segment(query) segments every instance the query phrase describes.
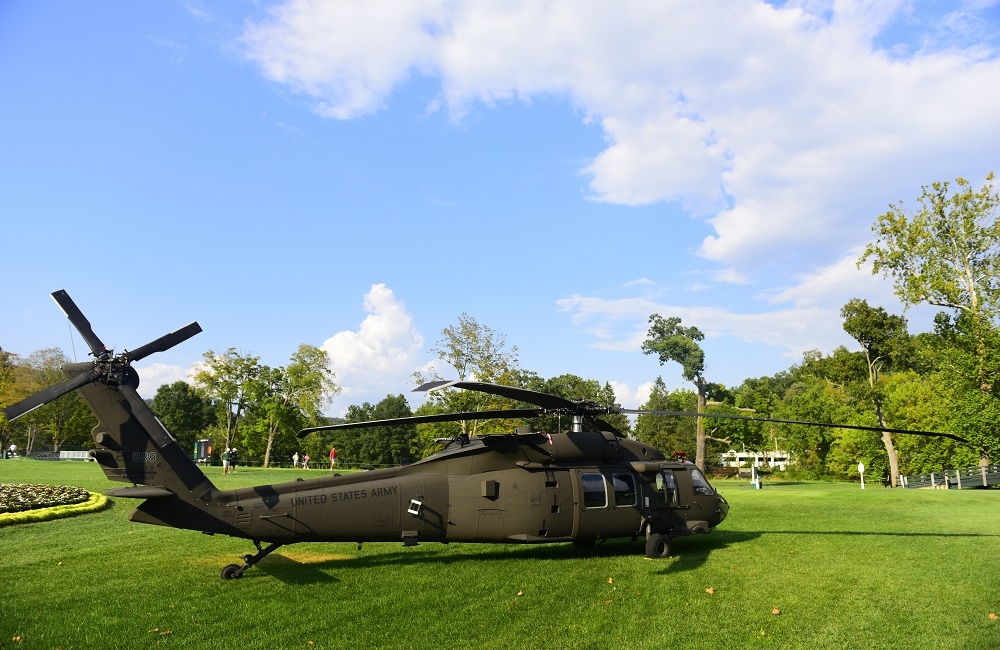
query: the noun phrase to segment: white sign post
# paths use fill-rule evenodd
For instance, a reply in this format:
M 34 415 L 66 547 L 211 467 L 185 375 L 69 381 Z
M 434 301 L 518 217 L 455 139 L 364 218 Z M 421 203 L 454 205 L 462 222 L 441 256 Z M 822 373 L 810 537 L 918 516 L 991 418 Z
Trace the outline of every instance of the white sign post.
M 865 489 L 864 478 L 864 466 L 862 462 L 859 462 L 858 467 L 859 474 L 861 475 L 861 489 Z

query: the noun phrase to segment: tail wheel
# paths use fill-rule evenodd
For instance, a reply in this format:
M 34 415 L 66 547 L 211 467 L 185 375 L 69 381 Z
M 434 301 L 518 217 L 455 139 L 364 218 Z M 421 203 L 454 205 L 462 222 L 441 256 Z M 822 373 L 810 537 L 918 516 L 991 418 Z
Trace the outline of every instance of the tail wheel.
M 231 564 L 224 567 L 221 572 L 221 578 L 224 580 L 228 580 L 236 578 L 241 577 L 240 566 L 235 564 Z
M 646 557 L 653 558 L 666 558 L 670 556 L 671 551 L 669 538 L 665 534 L 659 533 L 653 533 L 647 539 L 645 547 L 645 551 Z

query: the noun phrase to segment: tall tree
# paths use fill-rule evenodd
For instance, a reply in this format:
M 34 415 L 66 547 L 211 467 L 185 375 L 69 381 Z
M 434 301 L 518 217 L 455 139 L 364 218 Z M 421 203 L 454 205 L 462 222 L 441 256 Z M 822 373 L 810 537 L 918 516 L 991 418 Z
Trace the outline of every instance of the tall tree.
M 258 356 L 240 354 L 235 348 L 229 348 L 224 354 L 218 354 L 210 349 L 203 354 L 203 366 L 194 374 L 194 381 L 217 406 L 226 449 L 234 446 L 235 439 L 254 387 L 253 382 L 259 376 L 261 369 Z
M 301 344 L 291 358 L 287 368 L 262 367 L 251 388 L 254 400 L 254 410 L 265 424 L 266 442 L 264 452 L 264 467 L 268 467 L 275 441 L 281 431 L 290 436 L 303 424 L 315 423 L 321 415 L 321 408 L 341 390 L 335 383 L 327 352 L 313 345 Z
M 872 229 L 878 239 L 866 247 L 857 264 L 872 260 L 872 272 L 893 277 L 895 293 L 906 306 L 925 303 L 950 309 L 964 321 L 974 349 L 975 366 L 967 382 L 988 401 L 995 401 L 998 377 L 990 370 L 990 362 L 996 351 L 990 349 L 989 342 L 1000 307 L 1000 223 L 997 219 L 1000 197 L 993 183 L 994 175 L 990 171 L 981 190 L 976 191 L 965 178 L 957 178 L 955 192 L 947 181 L 922 187 L 919 210 L 909 215 L 901 201 L 878 218 Z M 991 447 L 1000 442 L 979 432 L 984 461 Z M 962 428 L 964 420 L 955 423 Z
M 454 368 L 459 380 L 471 380 L 515 386 L 520 378 L 518 374 L 518 348 L 508 344 L 506 335 L 478 322 L 467 313 L 463 313 L 456 324 L 442 329 L 443 338 L 438 341 L 432 351 L 442 361 Z M 444 390 L 435 392 L 429 397 L 430 401 L 442 405 L 446 412 L 477 411 L 504 407 L 508 401 L 503 398 L 473 391 Z M 508 422 L 469 420 L 460 422 L 462 432 L 467 435 L 475 435 L 480 432 L 509 429 Z M 455 376 L 441 377 L 436 367 L 431 378 L 419 372 L 414 373 L 414 380 L 419 384 L 431 379 L 454 379 Z
M 680 317 L 663 318 L 658 314 L 652 314 L 649 319 L 650 326 L 647 337 L 642 346 L 643 354 L 656 354 L 661 365 L 673 361 L 681 365 L 683 378 L 694 383 L 698 397 L 697 404 L 697 413 L 704 413 L 706 408 L 708 383 L 704 376 L 705 360 L 704 352 L 698 343 L 704 339 L 703 333 L 695 327 L 682 327 Z M 699 415 L 696 419 L 696 466 L 704 471 L 706 466 L 706 436 L 702 419 Z
M 861 345 L 867 368 L 867 390 L 861 391 L 873 406 L 879 427 L 888 428 L 883 407 L 885 392 L 879 377 L 882 370 L 905 355 L 905 349 L 909 343 L 906 319 L 900 316 L 890 315 L 881 307 L 873 308 L 865 300 L 854 298 L 842 307 L 843 329 Z M 882 440 L 888 459 L 891 485 L 896 488 L 899 474 L 899 458 L 889 431 L 882 431 Z

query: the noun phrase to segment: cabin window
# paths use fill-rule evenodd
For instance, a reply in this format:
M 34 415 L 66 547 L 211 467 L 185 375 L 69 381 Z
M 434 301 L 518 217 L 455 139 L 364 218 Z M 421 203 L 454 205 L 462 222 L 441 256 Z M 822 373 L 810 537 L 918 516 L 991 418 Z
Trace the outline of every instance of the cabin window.
M 699 495 L 713 495 L 714 493 L 709 483 L 699 469 L 692 469 L 690 472 L 693 490 L 694 494 Z
M 628 473 L 622 474 L 612 473 L 612 480 L 615 496 L 615 506 L 635 506 L 637 503 L 637 493 L 635 481 L 633 475 Z
M 664 471 L 657 474 L 656 481 L 657 496 L 659 503 L 671 506 L 678 506 L 676 480 L 672 471 Z
M 600 473 L 581 473 L 583 490 L 584 508 L 605 508 L 608 504 L 606 485 L 604 476 Z

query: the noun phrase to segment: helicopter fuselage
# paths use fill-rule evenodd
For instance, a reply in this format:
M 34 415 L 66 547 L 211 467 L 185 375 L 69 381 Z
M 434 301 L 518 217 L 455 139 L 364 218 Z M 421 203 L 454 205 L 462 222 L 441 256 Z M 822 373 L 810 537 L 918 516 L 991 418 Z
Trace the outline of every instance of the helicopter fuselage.
M 729 506 L 691 463 L 665 459 L 660 452 L 646 445 L 599 432 L 486 436 L 461 446 L 457 444 L 412 465 L 342 475 L 330 474 L 323 470 L 303 471 L 304 477 L 292 482 L 225 491 L 212 490 L 200 498 L 201 516 L 193 517 L 170 496 L 145 500 L 130 516 L 133 521 L 201 530 L 274 543 L 317 541 L 348 542 L 488 542 L 537 543 L 575 541 L 585 543 L 599 539 L 647 536 L 657 532 L 671 538 L 695 532 L 708 532 L 725 518 Z M 130 487 L 117 492 L 126 496 Z

